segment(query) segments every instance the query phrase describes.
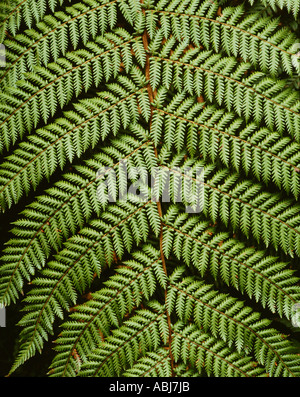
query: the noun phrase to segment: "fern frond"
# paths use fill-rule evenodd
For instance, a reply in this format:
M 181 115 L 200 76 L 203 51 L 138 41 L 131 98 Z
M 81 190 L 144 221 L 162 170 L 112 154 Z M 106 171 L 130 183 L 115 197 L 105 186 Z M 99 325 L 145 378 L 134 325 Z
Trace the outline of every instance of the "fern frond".
M 287 318 L 291 318 L 293 305 L 299 300 L 300 289 L 297 283 L 299 279 L 294 275 L 294 271 L 289 268 L 286 263 L 279 261 L 276 257 L 266 256 L 265 252 L 248 246 L 236 238 L 232 238 L 229 233 L 220 232 L 214 227 L 209 227 L 209 223 L 196 216 L 190 217 L 185 213 L 179 213 L 177 206 L 172 206 L 163 219 L 164 241 L 163 247 L 165 255 L 168 259 L 172 253 L 179 260 L 183 260 L 187 265 L 193 264 L 203 278 L 208 272 L 216 280 L 222 280 L 225 284 L 234 288 L 258 302 L 271 311 Z
M 57 182 L 48 190 L 47 194 L 39 196 L 28 208 L 23 211 L 21 218 L 15 222 L 15 226 L 12 230 L 14 237 L 9 240 L 1 258 L 2 264 L 0 268 L 1 278 L 1 302 L 8 304 L 18 298 L 19 293 L 23 288 L 24 279 L 30 280 L 37 269 L 43 268 L 52 250 L 59 251 L 64 240 L 84 226 L 85 222 L 89 221 L 94 214 L 100 215 L 107 205 L 107 201 L 100 200 L 98 188 L 101 183 L 101 174 L 97 172 L 104 167 L 114 169 L 119 176 L 118 166 L 121 158 L 128 163 L 128 172 L 131 167 L 151 167 L 151 151 L 149 154 L 149 142 L 142 143 L 130 137 L 124 137 L 122 148 L 118 149 L 118 141 L 111 142 L 112 146 L 102 148 L 102 153 L 96 154 L 90 159 L 86 161 L 86 166 L 76 166 L 77 172 L 66 174 L 62 180 Z M 155 220 L 151 223 L 156 231 Z M 139 151 L 144 152 L 140 157 Z
M 27 312 L 18 324 L 25 327 L 20 336 L 22 343 L 20 347 L 18 357 L 12 367 L 12 372 L 37 352 L 41 352 L 44 341 L 48 339 L 48 335 L 53 333 L 53 324 L 56 317 L 63 318 L 63 312 L 70 309 L 71 305 L 76 303 L 78 293 L 83 294 L 91 284 L 95 277 L 100 277 L 101 269 L 112 264 L 115 258 L 122 259 L 124 253 L 126 241 L 138 242 L 140 240 L 146 241 L 150 228 L 146 206 L 154 203 L 138 203 L 134 197 L 132 202 L 127 202 L 107 208 L 100 219 L 91 220 L 88 225 L 67 240 L 64 244 L 64 248 L 56 255 L 54 260 L 48 262 L 47 268 L 42 271 L 40 277 L 36 277 L 32 282 L 34 287 L 23 301 L 28 304 L 23 310 Z M 126 246 L 128 252 L 131 248 Z M 125 223 L 128 227 L 122 227 Z
M 132 259 L 123 262 L 116 270 L 116 272 L 108 281 L 104 282 L 104 288 L 92 294 L 91 299 L 84 304 L 74 307 L 75 313 L 70 314 L 70 320 L 63 324 L 63 330 L 56 342 L 56 349 L 57 353 L 51 365 L 50 372 L 51 376 L 75 376 L 78 371 L 78 365 L 75 352 L 79 355 L 81 364 L 85 362 L 91 350 L 96 349 L 109 334 L 111 326 L 118 327 L 122 322 L 125 315 L 130 313 L 141 305 L 143 298 L 150 299 L 153 295 L 156 289 L 156 276 L 164 288 L 166 284 L 165 276 L 162 270 L 162 262 L 160 256 L 160 252 L 154 249 L 150 246 L 145 246 L 140 251 L 132 253 Z
M 241 57 L 245 62 L 250 61 L 257 68 L 274 76 L 278 74 L 280 69 L 292 76 L 294 71 L 291 57 L 294 53 L 293 45 L 297 40 L 296 35 L 286 27 L 281 28 L 278 18 L 263 17 L 260 12 L 253 12 L 245 15 L 246 10 L 244 5 L 222 8 L 221 15 L 218 15 L 218 3 L 212 4 L 205 0 L 200 7 L 182 1 L 180 6 L 175 2 L 164 6 L 162 1 L 157 3 L 154 9 L 146 10 L 146 27 L 151 40 L 156 32 L 151 23 L 154 18 L 159 19 L 162 29 L 163 37 L 167 39 L 171 34 L 179 41 L 186 39 L 198 47 L 203 45 L 206 50 L 213 49 L 218 53 L 221 48 L 228 56 Z
M 245 306 L 243 302 L 226 294 L 221 294 L 211 286 L 206 284 L 202 281 L 197 280 L 195 277 L 183 278 L 184 268 L 176 270 L 175 274 L 171 276 L 170 288 L 168 292 L 168 309 L 169 313 L 176 312 L 180 320 L 185 323 L 192 322 L 205 332 L 209 332 L 215 337 L 220 339 L 235 347 L 239 353 L 252 354 L 260 365 L 265 367 L 270 376 L 299 376 L 298 370 L 299 366 L 299 357 L 296 355 L 292 345 L 282 333 L 274 329 L 270 328 L 270 320 L 261 317 L 259 313 L 254 311 L 249 307 Z
M 208 376 L 221 377 L 252 377 L 267 376 L 263 369 L 250 357 L 239 354 L 222 342 L 205 333 L 192 324 L 187 326 L 180 322 L 175 325 L 173 335 L 172 348 L 174 355 L 176 361 L 182 360 L 185 364 L 189 364 L 199 372 L 204 369 Z
M 300 10 L 300 4 L 299 0 L 261 0 L 261 1 L 264 5 L 268 5 L 272 7 L 275 11 L 277 7 L 281 10 L 285 9 L 295 17 L 295 19 L 297 18 Z M 248 0 L 251 5 L 253 5 L 255 1 L 253 0 Z
M 54 356 L 45 355 L 51 377 L 300 377 L 298 322 L 300 291 L 298 262 L 300 255 L 300 125 L 298 28 L 299 0 L 251 0 L 242 2 L 202 0 L 11 0 L 0 4 L 0 151 L 4 157 L 0 164 L 0 203 L 3 221 L 0 227 L 3 236 L 0 271 L 0 305 L 21 304 L 20 331 L 14 340 L 13 362 L 9 374 L 27 374 L 27 360 L 47 352 L 50 343 L 55 341 Z M 38 365 L 29 372 L 45 375 Z
M 234 112 L 227 112 L 223 109 L 215 106 L 211 106 L 198 102 L 197 97 L 191 97 L 186 93 L 181 92 L 170 103 L 161 110 L 159 102 L 155 104 L 153 115 L 156 125 L 160 127 L 155 131 L 155 142 L 158 142 L 163 132 L 168 150 L 174 149 L 179 152 L 185 147 L 192 157 L 199 151 L 204 159 L 215 162 L 221 161 L 226 166 L 232 168 L 237 172 L 244 171 L 246 175 L 253 176 L 267 185 L 274 182 L 278 188 L 294 195 L 296 199 L 300 196 L 300 145 L 287 137 L 282 137 L 276 132 L 272 132 L 266 128 L 257 128 L 254 122 L 245 124 L 243 119 L 237 118 Z M 183 140 L 178 142 L 175 133 L 179 130 L 187 130 Z M 180 107 L 178 104 L 179 97 L 181 101 Z M 153 125 L 152 134 L 155 126 Z
M 31 29 L 34 25 L 39 23 L 45 16 L 47 10 L 50 9 L 53 15 L 54 11 L 64 4 L 64 0 L 20 0 L 19 2 L 15 1 L 9 8 L 3 8 L 8 11 L 3 19 L 2 17 L 0 28 L 0 41 L 3 40 L 6 30 L 15 37 L 22 24 L 24 24 L 27 28 Z M 134 19 L 136 24 L 140 23 L 139 18 L 135 18 L 140 12 L 141 8 L 139 2 L 131 0 L 122 1 L 116 0 L 120 3 L 119 8 L 123 15 L 130 24 L 133 24 Z M 95 1 L 93 0 L 82 0 L 75 9 L 83 9 L 87 7 L 95 7 Z M 98 20 L 103 27 L 103 22 L 106 23 L 104 14 L 101 14 Z M 101 0 L 101 5 L 104 4 L 109 3 L 109 0 Z M 112 13 L 108 13 L 108 21 L 112 17 Z M 90 24 L 96 23 L 95 18 L 91 17 L 95 20 Z M 68 5 L 71 0 L 66 0 Z
M 0 41 L 3 41 L 6 29 L 14 36 L 20 27 L 23 22 L 26 26 L 30 28 L 34 22 L 38 22 L 45 14 L 46 8 L 49 7 L 53 11 L 62 4 L 64 0 L 21 0 L 17 1 L 13 1 L 7 13 L 1 22 L 0 29 Z
M 234 58 L 225 58 L 220 54 L 213 54 L 209 51 L 205 52 L 196 47 L 191 49 L 187 47 L 182 55 L 167 54 L 164 48 L 156 55 L 151 56 L 151 66 L 150 71 L 153 90 L 159 85 L 163 85 L 168 89 L 173 85 L 179 92 L 185 89 L 190 95 L 204 96 L 205 100 L 210 103 L 217 101 L 219 105 L 225 105 L 228 111 L 234 111 L 248 122 L 251 118 L 259 126 L 263 120 L 265 124 L 271 131 L 277 130 L 282 134 L 286 131 L 300 143 L 300 138 L 298 134 L 300 119 L 300 103 L 298 94 L 290 88 L 285 88 L 286 83 L 283 79 L 278 81 L 260 72 L 251 73 L 251 64 L 247 63 L 241 64 Z M 174 53 L 178 50 L 181 44 L 175 48 Z M 153 76 L 159 76 L 159 80 Z M 246 72 L 249 76 L 245 77 Z
M 141 358 L 136 362 L 135 362 L 133 366 L 122 373 L 122 377 L 170 377 L 172 373 L 170 358 L 166 349 L 161 348 L 154 352 L 148 352 L 145 356 Z
M 108 336 L 104 342 L 90 354 L 87 361 L 81 367 L 80 375 L 89 377 L 106 376 L 113 374 L 118 377 L 125 368 L 131 366 L 138 359 L 148 351 L 154 351 L 168 341 L 168 334 L 162 330 L 169 330 L 166 324 L 167 320 L 163 307 L 158 303 L 149 301 L 147 309 L 137 310 L 135 315 L 130 318 L 118 329 L 113 331 L 112 335 Z
M 0 191 L 0 201 L 2 209 L 6 209 L 17 203 L 24 194 L 28 194 L 32 189 L 36 189 L 44 178 L 48 180 L 57 168 L 63 169 L 67 163 L 71 163 L 76 157 L 80 158 L 90 147 L 94 148 L 100 141 L 104 141 L 112 132 L 114 136 L 123 128 L 127 128 L 129 124 L 137 122 L 139 118 L 139 106 L 143 107 L 145 117 L 150 112 L 149 103 L 141 98 L 146 95 L 145 88 L 136 86 L 130 79 L 120 77 L 115 84 L 109 84 L 93 98 L 83 99 L 72 105 L 73 109 L 64 113 L 64 117 L 59 118 L 55 123 L 49 124 L 37 130 L 20 143 L 18 148 L 1 164 L 0 173 L 1 186 Z M 122 115 L 122 122 L 119 121 L 119 115 Z M 128 92 L 129 84 L 132 89 Z M 142 101 L 144 105 L 139 105 Z
M 197 182 L 197 178 L 193 177 L 192 170 L 203 167 L 204 181 L 198 181 L 199 186 L 203 185 L 203 213 L 214 222 L 221 221 L 227 228 L 230 224 L 234 231 L 240 230 L 248 239 L 251 235 L 256 241 L 264 243 L 266 247 L 272 245 L 276 250 L 280 249 L 292 257 L 296 256 L 300 256 L 300 229 L 299 204 L 292 199 L 288 199 L 265 190 L 262 185 L 246 179 L 239 180 L 239 174 L 232 173 L 227 169 L 217 169 L 215 165 L 193 160 L 183 161 L 186 152 L 183 152 L 174 157 L 173 164 L 180 167 L 180 171 L 173 171 L 184 179 Z M 162 167 L 170 171 L 175 167 L 172 165 L 167 165 L 162 158 Z M 184 173 L 183 170 L 188 167 L 192 168 L 190 174 Z
M 88 90 L 92 84 L 98 85 L 103 81 L 108 81 L 112 75 L 116 78 L 121 68 L 121 60 L 125 52 L 127 57 L 132 57 L 130 50 L 131 46 L 139 37 L 133 38 L 123 29 L 117 29 L 115 33 L 104 36 L 100 36 L 93 42 L 86 44 L 87 50 L 80 50 L 69 52 L 55 63 L 48 64 L 47 67 L 36 67 L 34 73 L 28 73 L 26 80 L 19 81 L 18 87 L 10 87 L 0 95 L 0 99 L 6 99 L 6 105 L 1 104 L 1 110 L 3 120 L 0 124 L 1 137 L 0 148 L 9 149 L 11 145 L 15 143 L 19 137 L 23 137 L 24 133 L 32 131 L 42 119 L 45 124 L 58 108 L 62 108 L 81 93 Z M 32 119 L 29 110 L 35 114 L 35 120 Z M 130 68 L 132 60 L 124 68 Z M 110 65 L 114 66 L 113 70 Z
M 83 0 L 82 2 L 76 3 L 67 7 L 63 10 L 46 16 L 41 21 L 37 23 L 35 28 L 28 29 L 21 33 L 14 36 L 13 40 L 7 38 L 4 42 L 6 49 L 6 54 L 7 66 L 0 79 L 0 83 L 2 87 L 14 85 L 17 80 L 22 79 L 26 72 L 33 72 L 35 66 L 42 66 L 46 65 L 51 61 L 57 61 L 60 56 L 65 55 L 71 44 L 75 50 L 79 44 L 79 37 L 85 43 L 99 35 L 107 31 L 107 28 L 113 29 L 116 25 L 117 5 L 117 0 L 97 2 L 93 0 Z

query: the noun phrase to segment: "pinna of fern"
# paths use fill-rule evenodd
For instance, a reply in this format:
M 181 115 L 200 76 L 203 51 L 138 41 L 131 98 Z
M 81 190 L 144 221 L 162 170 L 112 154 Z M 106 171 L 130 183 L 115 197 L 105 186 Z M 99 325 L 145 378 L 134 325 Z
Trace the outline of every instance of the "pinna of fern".
M 2 19 L 1 36 L 7 51 L 7 64 L 0 74 L 0 150 L 4 157 L 0 165 L 0 201 L 3 214 L 10 217 L 16 207 L 22 210 L 13 217 L 1 257 L 0 304 L 21 306 L 20 332 L 17 353 L 8 373 L 21 373 L 25 363 L 54 342 L 53 358 L 49 364 L 49 376 L 128 377 L 135 376 L 300 377 L 300 365 L 293 312 L 300 298 L 299 273 L 300 241 L 299 192 L 300 172 L 299 97 L 293 88 L 298 68 L 293 59 L 299 1 L 255 0 L 233 5 L 230 0 L 162 0 L 158 1 L 118 0 L 107 1 L 25 0 L 14 3 Z M 182 171 L 186 168 L 203 171 L 201 213 L 188 213 L 189 197 L 175 195 L 185 183 L 198 181 Z M 126 200 L 108 201 L 101 182 L 107 171 L 112 170 L 116 176 L 106 181 L 116 191 L 126 191 L 128 180 L 149 196 L 129 195 Z M 148 178 L 158 168 L 163 181 L 170 176 L 168 190 L 170 200 L 166 201 L 160 184 L 154 194 Z M 278 9 L 284 9 L 288 17 L 279 14 Z

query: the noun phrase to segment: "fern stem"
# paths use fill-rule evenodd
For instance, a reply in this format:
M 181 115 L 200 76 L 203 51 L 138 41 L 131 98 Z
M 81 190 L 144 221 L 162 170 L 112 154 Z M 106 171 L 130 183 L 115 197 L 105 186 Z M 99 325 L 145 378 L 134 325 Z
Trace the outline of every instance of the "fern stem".
M 174 364 L 174 360 L 172 350 L 171 348 L 172 344 L 172 325 L 170 315 L 170 314 L 167 309 L 166 312 L 169 331 L 169 353 L 171 361 L 171 365 L 172 377 L 175 377 Z M 165 275 L 168 277 L 166 263 L 163 248 L 163 225 L 162 221 L 161 221 L 159 242 L 161 255 L 162 264 Z M 161 203 L 159 200 L 157 203 L 158 212 L 161 219 L 162 219 L 163 214 L 162 213 Z M 165 304 L 167 301 L 167 288 L 165 288 L 164 296 L 165 300 Z
M 142 38 L 145 51 L 146 55 L 145 74 L 146 80 L 148 82 L 147 86 L 149 98 L 151 115 L 150 114 L 149 128 L 151 131 L 151 127 L 153 116 L 153 104 L 156 92 L 154 92 L 151 86 L 150 81 L 150 56 L 148 50 L 148 34 L 145 28 Z M 161 256 L 162 263 L 164 272 L 168 279 L 167 268 L 165 258 L 163 250 L 163 227 L 162 218 L 163 216 L 161 203 L 159 200 L 157 203 L 157 207 L 160 219 L 160 232 L 159 241 Z M 169 354 L 171 361 L 171 369 L 172 377 L 175 377 L 174 364 L 174 359 L 171 346 L 172 346 L 172 325 L 170 315 L 166 309 L 167 320 L 169 331 Z M 157 148 L 153 145 L 156 159 L 158 157 Z M 165 290 L 165 305 L 167 301 L 167 287 Z M 142 4 L 144 0 L 140 0 Z M 143 14 L 145 11 L 143 8 Z

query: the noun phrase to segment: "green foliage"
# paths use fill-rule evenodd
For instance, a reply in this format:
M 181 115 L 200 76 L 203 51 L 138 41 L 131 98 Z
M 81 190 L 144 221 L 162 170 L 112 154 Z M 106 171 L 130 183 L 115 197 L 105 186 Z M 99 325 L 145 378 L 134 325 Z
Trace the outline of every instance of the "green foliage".
M 54 346 L 48 375 L 58 377 L 131 376 L 300 377 L 299 338 L 293 319 L 295 305 L 300 301 L 299 267 L 300 249 L 300 103 L 297 89 L 299 68 L 295 61 L 300 0 L 251 0 L 247 1 L 173 0 L 148 1 L 128 0 L 84 0 L 76 2 L 65 0 L 24 0 L 0 4 L 1 38 L 6 49 L 6 67 L 0 70 L 0 149 L 3 159 L 0 165 L 0 204 L 4 219 L 10 219 L 10 230 L 2 251 L 0 270 L 0 303 L 20 309 L 19 333 L 10 374 L 21 373 L 25 362 L 44 352 L 50 341 Z M 201 183 L 202 207 L 196 214 L 186 211 L 191 199 L 181 192 L 182 185 L 196 180 L 185 169 L 195 172 L 201 168 L 204 179 Z M 149 198 L 142 200 L 131 192 L 125 200 L 110 201 L 103 190 L 104 177 L 117 200 L 117 192 L 126 192 L 127 182 L 136 184 Z M 149 175 L 159 168 L 162 182 L 172 173 L 168 187 L 169 201 L 165 200 L 162 184 L 150 189 Z M 112 169 L 116 178 L 108 176 Z

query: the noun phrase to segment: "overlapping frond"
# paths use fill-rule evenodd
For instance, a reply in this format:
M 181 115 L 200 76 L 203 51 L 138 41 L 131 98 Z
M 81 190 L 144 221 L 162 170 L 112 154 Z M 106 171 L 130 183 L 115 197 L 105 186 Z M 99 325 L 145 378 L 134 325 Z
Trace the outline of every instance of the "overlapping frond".
M 4 8 L 6 12 L 4 16 L 1 20 L 0 41 L 2 41 L 4 37 L 6 30 L 12 34 L 15 35 L 23 22 L 26 26 L 30 28 L 34 22 L 38 22 L 45 14 L 45 10 L 49 7 L 53 11 L 60 5 L 62 4 L 64 0 L 13 0 Z
M 90 376 L 94 377 L 101 376 L 117 376 L 121 374 L 123 369 L 134 364 L 135 361 L 148 351 L 154 351 L 168 341 L 168 332 L 167 317 L 162 306 L 157 302 L 150 301 L 145 309 L 136 310 L 135 315 L 123 323 L 121 327 L 113 331 L 111 335 L 106 338 L 105 342 L 91 353 L 88 360 L 83 364 L 80 372 L 81 376 Z
M 188 167 L 192 168 L 189 176 L 182 171 L 176 171 L 183 179 L 197 180 L 192 174 L 192 170 L 198 168 L 202 167 L 205 178 L 204 182 L 198 182 L 203 184 L 203 212 L 207 216 L 214 222 L 220 221 L 227 226 L 231 226 L 234 231 L 240 230 L 248 238 L 252 235 L 258 242 L 262 241 L 267 246 L 272 245 L 276 250 L 280 249 L 292 257 L 296 256 L 300 257 L 300 208 L 299 203 L 290 198 L 286 198 L 279 194 L 275 194 L 268 191 L 260 184 L 244 178 L 241 180 L 239 174 L 231 172 L 226 168 L 218 168 L 213 164 L 207 162 L 191 160 L 184 161 L 185 151 L 177 155 L 174 155 L 171 165 L 167 165 L 164 158 L 162 166 L 168 170 L 172 170 L 175 166 L 179 167 L 183 170 Z M 172 183 L 170 190 L 176 189 Z
M 278 7 L 281 11 L 286 9 L 289 13 L 293 14 L 295 18 L 297 18 L 300 10 L 300 4 L 299 0 L 262 0 L 263 5 L 268 5 L 272 7 L 275 11 Z M 248 0 L 252 6 L 254 4 L 254 0 Z
M 101 195 L 102 168 L 108 173 L 111 169 L 115 170 L 117 178 L 111 181 L 121 188 L 119 170 L 120 158 L 126 162 L 128 173 L 132 167 L 142 166 L 146 168 L 155 165 L 153 150 L 149 150 L 149 141 L 143 143 L 133 138 L 123 136 L 123 144 L 119 148 L 119 140 L 110 142 L 110 146 L 104 147 L 100 153 L 87 160 L 85 166 L 76 166 L 77 172 L 65 174 L 64 179 L 57 182 L 47 190 L 47 194 L 41 195 L 25 209 L 18 220 L 14 222 L 14 227 L 11 232 L 15 235 L 7 243 L 7 247 L 3 252 L 1 269 L 1 302 L 6 304 L 17 299 L 23 288 L 24 280 L 30 280 L 37 269 L 43 268 L 52 251 L 59 251 L 64 240 L 79 230 L 95 213 L 99 216 L 109 203 L 109 197 L 105 199 Z
M 33 289 L 29 291 L 24 301 L 26 304 L 23 310 L 27 312 L 18 324 L 25 327 L 20 334 L 21 345 L 18 357 L 12 368 L 13 371 L 26 360 L 42 349 L 44 341 L 48 339 L 48 335 L 53 333 L 53 323 L 56 316 L 63 318 L 63 312 L 70 309 L 71 305 L 76 303 L 78 295 L 85 293 L 90 286 L 95 277 L 100 277 L 101 269 L 111 265 L 115 260 L 122 259 L 125 250 L 129 253 L 133 246 L 138 244 L 140 240 L 146 241 L 153 223 L 149 218 L 154 216 L 152 211 L 147 211 L 147 206 L 155 205 L 151 202 L 145 203 L 134 203 L 134 197 L 132 202 L 128 201 L 108 208 L 101 215 L 101 219 L 93 219 L 82 229 L 65 242 L 62 250 L 52 260 L 47 263 L 47 268 L 42 271 L 40 276 L 32 280 Z
M 121 374 L 124 377 L 170 377 L 172 373 L 170 361 L 170 358 L 166 349 L 162 348 L 155 351 L 157 352 L 148 352 L 145 356 L 141 358 L 130 368 Z
M 298 93 L 291 88 L 285 88 L 286 84 L 285 79 L 277 80 L 259 71 L 251 71 L 251 63 L 239 63 L 235 57 L 225 57 L 220 54 L 212 53 L 212 51 L 203 51 L 198 47 L 190 48 L 187 40 L 185 49 L 184 43 L 177 44 L 173 36 L 164 45 L 161 51 L 151 56 L 150 61 L 150 67 L 151 83 L 153 88 L 164 86 L 168 89 L 173 85 L 179 93 L 184 89 L 190 94 L 200 96 L 205 94 L 205 99 L 209 102 L 217 101 L 218 105 L 224 105 L 228 111 L 234 110 L 238 116 L 244 117 L 246 121 L 252 120 L 259 126 L 263 121 L 271 131 L 276 130 L 281 133 L 287 130 L 296 141 L 300 142 L 298 132 L 300 128 L 300 103 Z
M 104 141 L 109 135 L 116 136 L 121 128 L 127 128 L 131 123 L 135 123 L 140 118 L 140 113 L 147 119 L 150 112 L 146 89 L 142 86 L 138 86 L 130 79 L 125 76 L 119 76 L 118 80 L 114 83 L 109 84 L 92 98 L 82 99 L 72 105 L 73 109 L 68 111 L 54 123 L 49 124 L 39 129 L 22 141 L 12 154 L 5 159 L 0 168 L 0 180 L 2 184 L 0 191 L 0 202 L 3 209 L 19 201 L 21 197 L 37 187 L 44 178 L 49 179 L 57 168 L 63 169 L 67 163 L 71 163 L 75 158 L 79 158 L 90 148 L 94 148 L 100 141 Z
M 33 27 L 21 33 L 14 36 L 13 40 L 8 38 L 5 40 L 7 65 L 5 70 L 1 70 L 0 84 L 3 88 L 7 85 L 12 86 L 17 80 L 22 79 L 25 73 L 29 71 L 33 71 L 35 66 L 41 66 L 46 65 L 51 61 L 56 61 L 61 56 L 65 55 L 71 44 L 75 50 L 81 40 L 85 44 L 90 40 L 95 39 L 97 35 L 101 34 L 107 31 L 107 27 L 114 28 L 116 24 L 117 16 L 117 0 L 105 1 L 84 0 L 75 4 L 71 4 L 62 11 L 58 11 L 45 17 Z
M 116 270 L 116 272 L 108 281 L 104 282 L 104 288 L 92 294 L 91 299 L 84 304 L 74 308 L 75 312 L 70 315 L 70 320 L 63 324 L 63 330 L 56 342 L 56 349 L 58 353 L 51 365 L 50 374 L 53 376 L 74 376 L 79 371 L 77 358 L 80 357 L 80 364 L 85 362 L 91 350 L 96 348 L 110 332 L 110 326 L 118 327 L 122 322 L 125 315 L 131 312 L 141 305 L 144 299 L 150 299 L 156 290 L 157 286 L 157 279 L 162 287 L 166 287 L 166 279 L 162 267 L 162 263 L 160 253 L 151 246 L 145 246 L 141 251 L 132 253 L 132 259 L 125 261 Z
M 23 23 L 28 29 L 34 29 L 35 26 L 43 26 L 43 22 L 51 20 L 56 10 L 56 14 L 62 17 L 63 13 L 62 11 L 58 12 L 59 7 L 65 5 L 67 9 L 66 12 L 74 13 L 77 14 L 78 10 L 83 10 L 87 11 L 100 5 L 104 5 L 113 1 L 103 0 L 96 2 L 93 0 L 83 0 L 75 5 L 74 9 L 70 0 L 14 0 L 8 5 L 4 3 L 2 13 L 5 12 L 5 15 L 1 18 L 0 33 L 0 42 L 4 39 L 6 32 L 14 36 L 16 36 Z M 136 16 L 136 12 L 140 10 L 139 3 L 133 0 L 114 0 L 119 3 L 118 9 L 129 23 L 133 24 L 134 17 Z M 103 30 L 108 21 L 105 20 L 107 16 L 111 23 L 114 19 L 115 9 L 113 5 L 107 15 L 105 10 L 103 13 L 99 12 L 99 19 L 94 15 L 85 27 L 89 30 L 91 29 L 91 23 L 95 28 L 96 20 L 101 24 Z M 76 36 L 76 29 L 75 24 L 72 27 L 71 35 L 75 38 Z M 138 26 L 138 16 L 135 21 Z M 84 31 L 84 35 L 88 34 Z M 79 41 L 78 35 L 77 40 Z
M 192 324 L 186 326 L 180 322 L 175 325 L 172 347 L 176 361 L 182 360 L 186 365 L 188 364 L 198 372 L 204 371 L 208 376 L 221 377 L 253 377 L 266 376 L 265 370 L 256 363 L 251 357 L 241 355 L 220 340 L 216 339 L 200 330 Z
M 171 277 L 168 293 L 168 309 L 169 313 L 176 312 L 180 320 L 186 323 L 190 321 L 194 323 L 205 332 L 209 332 L 215 337 L 229 343 L 229 346 L 234 346 L 239 353 L 252 354 L 260 365 L 265 367 L 269 376 L 299 376 L 299 356 L 292 350 L 290 341 L 286 340 L 287 336 L 276 330 L 270 327 L 270 320 L 261 317 L 259 313 L 254 311 L 249 307 L 245 306 L 243 302 L 226 294 L 221 294 L 210 285 L 205 284 L 194 277 L 183 278 L 184 268 L 178 268 Z
M 266 252 L 249 247 L 244 243 L 236 238 L 231 237 L 228 232 L 219 232 L 217 228 L 210 226 L 209 222 L 196 216 L 190 218 L 185 212 L 179 213 L 177 206 L 171 207 L 163 220 L 164 230 L 164 253 L 167 258 L 173 255 L 187 264 L 191 264 L 197 268 L 203 278 L 209 273 L 213 278 L 222 280 L 227 285 L 242 292 L 258 302 L 264 307 L 268 307 L 270 311 L 289 318 L 292 314 L 292 307 L 299 299 L 300 290 L 298 283 L 299 279 L 289 267 L 287 263 L 280 261 L 275 256 L 266 256 Z
M 165 143 L 168 150 L 174 149 L 179 152 L 186 148 L 190 155 L 194 156 L 199 151 L 204 159 L 215 162 L 221 161 L 224 166 L 231 168 L 238 172 L 242 171 L 247 175 L 252 176 L 268 185 L 275 183 L 277 187 L 298 198 L 300 191 L 300 145 L 287 137 L 282 137 L 275 131 L 271 131 L 265 127 L 259 128 L 252 122 L 245 123 L 243 119 L 236 116 L 233 111 L 228 112 L 222 108 L 198 102 L 198 97 L 189 95 L 188 92 L 182 91 L 173 97 L 170 103 L 162 108 L 158 100 L 154 105 L 152 129 L 153 138 L 157 143 L 163 134 Z M 182 135 L 178 133 L 176 131 L 182 131 Z
M 229 56 L 240 57 L 245 61 L 249 61 L 256 67 L 275 76 L 282 70 L 291 75 L 294 71 L 291 56 L 296 52 L 294 47 L 297 37 L 287 26 L 281 27 L 278 17 L 274 18 L 269 16 L 263 17 L 259 11 L 247 13 L 243 4 L 221 8 L 217 2 L 212 3 L 208 0 L 202 2 L 194 1 L 181 1 L 171 2 L 163 0 L 153 4 L 153 8 L 146 11 L 146 27 L 151 40 L 156 33 L 157 20 L 161 26 L 161 33 L 166 40 L 171 33 L 179 42 L 185 39 L 199 47 L 203 46 L 206 50 L 213 49 L 217 52 L 222 50 Z
M 8 149 L 26 132 L 31 132 L 37 125 L 40 120 L 46 122 L 54 115 L 58 108 L 62 108 L 72 100 L 77 97 L 83 92 L 87 92 L 92 85 L 98 86 L 103 81 L 107 81 L 112 77 L 116 78 L 121 70 L 121 61 L 124 65 L 124 69 L 128 72 L 133 63 L 131 49 L 140 38 L 131 36 L 125 29 L 118 28 L 115 32 L 105 34 L 86 44 L 86 50 L 70 51 L 63 57 L 45 67 L 39 66 L 34 68 L 34 72 L 26 72 L 26 79 L 18 81 L 17 85 L 7 88 L 0 96 L 2 101 L 0 111 L 2 120 L 0 124 L 1 138 L 0 147 L 2 152 L 4 148 Z

